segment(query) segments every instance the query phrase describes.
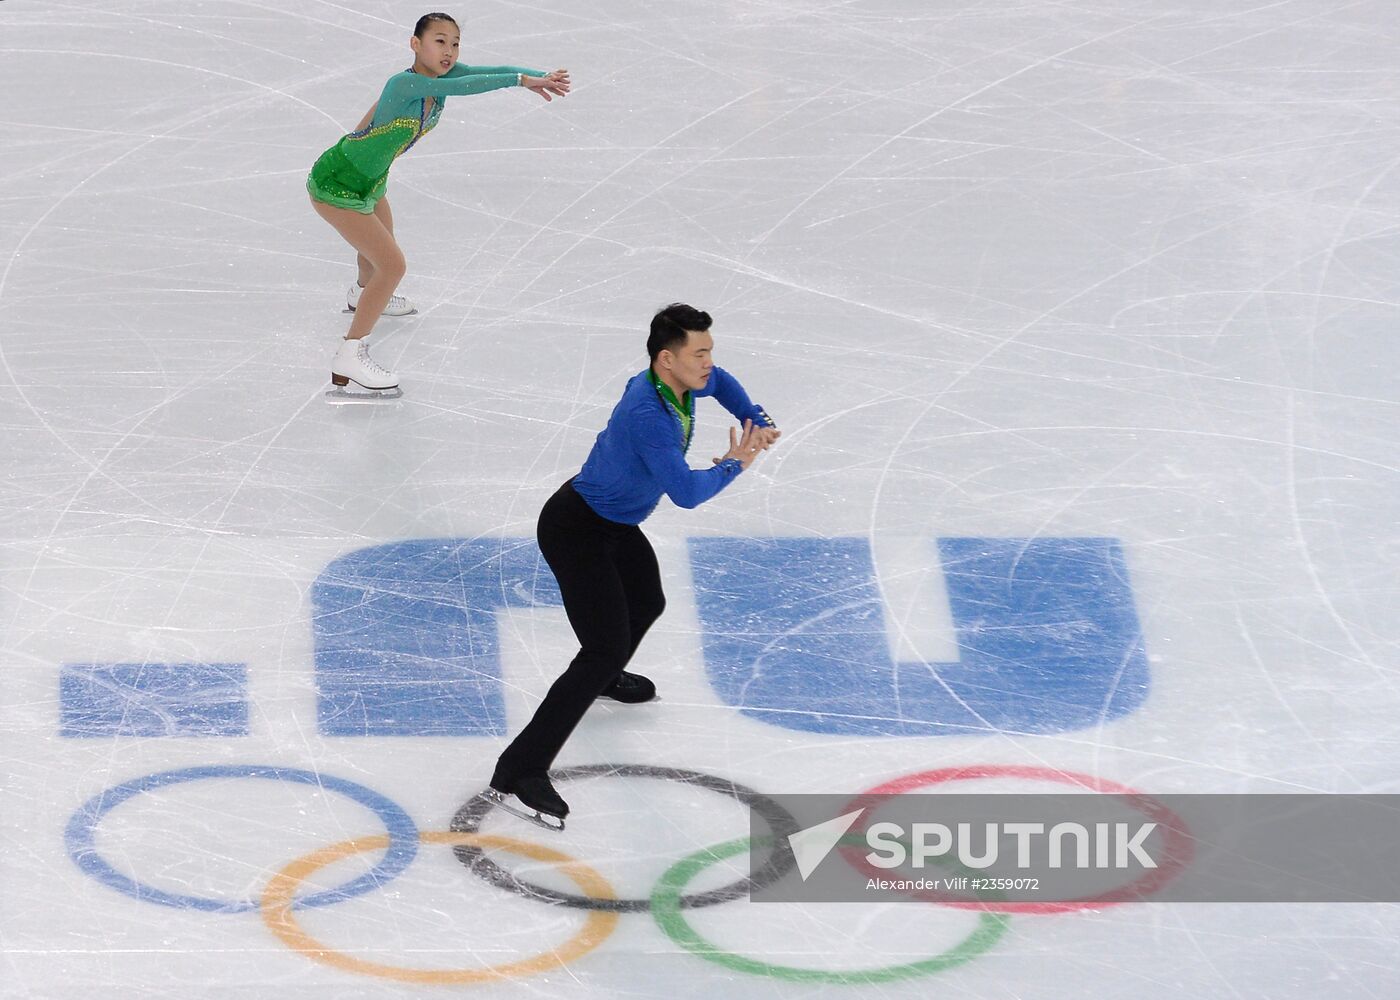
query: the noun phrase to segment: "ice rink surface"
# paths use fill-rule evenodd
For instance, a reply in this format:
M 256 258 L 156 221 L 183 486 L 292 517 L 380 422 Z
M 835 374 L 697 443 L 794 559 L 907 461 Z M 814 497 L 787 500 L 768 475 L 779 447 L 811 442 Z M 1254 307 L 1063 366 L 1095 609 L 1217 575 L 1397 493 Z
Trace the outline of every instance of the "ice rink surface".
M 714 905 L 671 919 L 549 906 L 482 882 L 440 842 L 575 647 L 532 544 L 538 508 L 582 462 L 628 376 L 645 367 L 645 323 L 660 304 L 684 299 L 715 315 L 716 356 L 785 429 L 780 445 L 710 505 L 688 512 L 664 502 L 645 527 L 659 554 L 670 605 L 633 665 L 659 682 L 661 702 L 594 708 L 558 761 L 694 771 L 759 792 L 855 793 L 909 775 L 963 768 L 958 791 L 1056 790 L 1096 778 L 1150 793 L 1400 792 L 1400 391 L 1400 30 L 1389 2 L 678 1 L 459 6 L 464 61 L 571 69 L 575 93 L 550 105 L 518 89 L 449 101 L 438 129 L 395 165 L 389 191 L 418 315 L 380 322 L 371 349 L 402 376 L 406 398 L 388 407 L 329 407 L 323 400 L 354 257 L 307 204 L 306 171 L 409 62 L 408 35 L 422 9 L 402 2 L 2 2 L 0 14 L 0 377 L 3 681 L 0 685 L 0 996 L 8 998 L 358 997 L 899 998 L 1381 998 L 1400 988 L 1395 905 L 1126 905 L 989 919 L 935 905 Z M 586 864 L 620 897 L 644 900 L 680 860 L 748 833 L 747 809 L 724 790 L 636 774 L 569 780 L 570 828 L 557 837 L 493 813 L 498 861 L 565 887 L 548 847 Z M 729 418 L 703 400 L 691 465 L 723 452 Z M 726 861 L 697 874 L 693 890 L 732 880 Z

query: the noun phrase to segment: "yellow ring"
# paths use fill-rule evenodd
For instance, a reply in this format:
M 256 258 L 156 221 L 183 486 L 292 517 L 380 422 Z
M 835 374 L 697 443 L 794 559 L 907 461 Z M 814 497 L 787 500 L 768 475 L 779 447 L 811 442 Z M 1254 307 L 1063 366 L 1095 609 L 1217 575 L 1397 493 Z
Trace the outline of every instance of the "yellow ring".
M 458 969 L 413 969 L 363 961 L 324 945 L 306 933 L 293 917 L 293 904 L 298 886 L 315 871 L 352 855 L 388 848 L 389 836 L 379 835 L 334 844 L 293 861 L 274 876 L 261 896 L 261 911 L 265 923 L 286 945 L 312 959 L 345 970 L 371 976 L 413 983 L 452 984 L 491 981 L 536 973 L 566 964 L 594 949 L 610 935 L 620 918 L 617 912 L 591 911 L 577 935 L 550 951 L 518 962 L 482 968 Z M 559 870 L 577 884 L 583 892 L 596 898 L 616 899 L 616 894 L 604 877 L 594 869 L 550 848 L 501 836 L 450 832 L 420 832 L 421 843 L 497 848 L 536 860 L 558 864 Z

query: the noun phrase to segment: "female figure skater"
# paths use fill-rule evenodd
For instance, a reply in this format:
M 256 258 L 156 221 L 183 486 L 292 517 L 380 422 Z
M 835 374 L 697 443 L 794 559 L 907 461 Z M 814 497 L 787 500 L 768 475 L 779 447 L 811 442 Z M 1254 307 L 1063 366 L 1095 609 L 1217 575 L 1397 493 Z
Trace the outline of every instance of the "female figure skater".
M 522 86 L 549 101 L 570 91 L 568 70 L 549 73 L 509 66 L 467 66 L 458 63 L 460 29 L 450 14 L 429 12 L 418 20 L 410 44 L 415 56 L 413 67 L 389 78 L 377 102 L 354 129 L 316 160 L 306 184 L 314 209 L 357 251 L 358 281 L 348 291 L 347 305 L 354 314 L 346 337 L 331 363 L 332 382 L 340 388 L 352 382 L 374 394 L 399 395 L 397 375 L 370 359 L 364 341 L 380 315 L 405 315 L 416 311 L 404 297 L 393 293 L 406 271 L 405 258 L 394 238 L 392 214 L 385 193 L 390 165 L 438 123 L 446 96 L 479 94 L 506 87 Z

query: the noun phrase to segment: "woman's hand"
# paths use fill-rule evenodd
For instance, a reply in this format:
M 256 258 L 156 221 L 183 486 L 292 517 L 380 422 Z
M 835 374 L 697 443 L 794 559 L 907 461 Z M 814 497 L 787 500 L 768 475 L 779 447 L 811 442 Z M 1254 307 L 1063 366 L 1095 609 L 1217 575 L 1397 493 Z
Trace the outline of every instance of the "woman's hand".
M 537 77 L 521 74 L 521 84 L 547 101 L 552 101 L 553 96 L 564 96 L 571 90 L 571 83 L 568 70 L 558 69 L 543 77 Z

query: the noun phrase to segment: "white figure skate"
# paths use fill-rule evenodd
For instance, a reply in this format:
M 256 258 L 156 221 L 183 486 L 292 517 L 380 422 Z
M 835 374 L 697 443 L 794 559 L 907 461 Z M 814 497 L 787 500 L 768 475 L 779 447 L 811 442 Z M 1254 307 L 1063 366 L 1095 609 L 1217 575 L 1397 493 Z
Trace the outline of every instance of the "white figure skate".
M 381 315 L 386 316 L 405 316 L 417 313 L 416 307 L 405 296 L 393 294 Z M 356 311 L 363 288 L 357 283 L 353 283 L 347 293 L 347 312 L 353 313 Z
M 402 398 L 396 374 L 373 360 L 363 339 L 350 340 L 344 340 L 332 361 L 331 380 L 336 388 L 326 393 L 326 400 L 333 403 L 370 402 Z M 352 382 L 356 389 L 349 389 Z

